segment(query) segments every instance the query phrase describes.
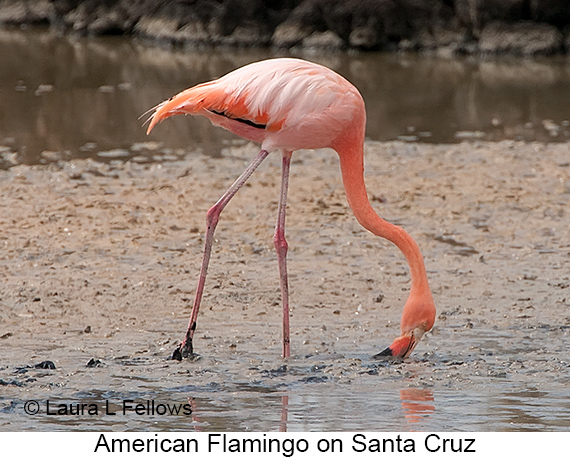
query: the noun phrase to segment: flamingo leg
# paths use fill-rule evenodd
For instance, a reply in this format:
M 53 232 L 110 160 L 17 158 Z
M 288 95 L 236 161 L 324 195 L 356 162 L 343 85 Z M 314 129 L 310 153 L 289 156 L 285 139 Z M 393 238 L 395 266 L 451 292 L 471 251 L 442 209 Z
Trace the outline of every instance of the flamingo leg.
M 196 328 L 196 324 L 199 308 L 203 294 L 207 271 L 209 263 L 215 230 L 218 223 L 220 214 L 224 208 L 266 157 L 270 153 L 262 149 L 257 156 L 217 202 L 208 210 L 206 219 L 207 223 L 207 227 L 201 269 L 194 302 L 186 334 L 184 339 L 176 349 L 172 355 L 172 359 L 181 361 L 180 360 L 193 354 L 193 336 Z
M 285 237 L 285 227 L 286 205 L 292 151 L 284 151 L 282 158 L 282 170 L 281 187 L 278 211 L 278 215 L 274 237 L 274 245 L 277 252 L 280 277 L 283 313 L 283 358 L 290 357 L 290 337 L 289 314 L 289 298 L 287 268 L 287 257 L 288 244 Z

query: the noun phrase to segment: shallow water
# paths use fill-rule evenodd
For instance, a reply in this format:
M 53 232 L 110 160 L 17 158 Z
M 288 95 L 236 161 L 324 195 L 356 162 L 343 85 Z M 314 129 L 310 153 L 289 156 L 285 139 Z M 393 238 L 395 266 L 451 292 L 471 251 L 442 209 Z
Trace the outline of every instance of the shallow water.
M 94 157 L 102 161 L 135 159 L 141 161 L 172 160 L 193 150 L 217 157 L 223 146 L 236 141 L 231 134 L 211 127 L 205 119 L 171 119 L 148 137 L 143 132 L 144 113 L 159 102 L 192 85 L 218 77 L 238 67 L 257 60 L 285 55 L 264 51 L 243 50 L 189 51 L 163 49 L 118 37 L 79 40 L 38 31 L 0 30 L 0 152 L 4 168 L 17 163 L 41 163 L 77 157 Z M 564 142 L 570 138 L 570 117 L 565 100 L 570 99 L 570 62 L 564 58 L 536 59 L 482 59 L 389 54 L 327 55 L 310 54 L 302 56 L 330 66 L 345 76 L 359 88 L 367 104 L 368 117 L 367 136 L 372 140 L 392 140 L 450 142 L 473 139 L 497 140 L 505 138 Z
M 568 361 L 565 355 L 538 353 L 523 348 L 511 354 L 499 343 L 512 338 L 520 342 L 519 331 L 482 335 L 469 336 L 470 347 L 463 350 L 455 343 L 447 358 L 445 351 L 427 352 L 404 362 L 394 362 L 326 355 L 298 358 L 283 363 L 268 354 L 236 354 L 218 358 L 206 357 L 188 363 L 166 362 L 160 356 L 108 361 L 96 369 L 78 368 L 69 373 L 47 373 L 34 382 L 16 375 L 29 389 L 21 390 L 15 399 L 8 394 L 19 390 L 16 386 L 7 386 L 0 397 L 0 422 L 4 430 L 56 431 L 61 430 L 112 431 L 295 431 L 457 431 L 461 432 L 518 431 L 567 431 L 570 426 L 570 395 L 566 387 L 570 381 Z M 41 408 L 37 415 L 24 415 L 24 401 L 37 400 Z M 457 341 L 443 328 L 436 338 L 447 342 Z M 97 414 L 77 413 L 80 404 L 87 408 L 96 405 Z M 564 347 L 570 342 L 567 329 L 559 343 Z M 56 414 L 63 403 L 70 412 L 66 415 Z M 40 370 L 31 369 L 25 376 L 39 376 Z M 4 368 L 0 374 L 5 381 L 9 370 Z M 171 407 L 180 408 L 178 414 L 169 413 Z M 69 368 L 70 360 L 58 361 Z M 496 352 L 487 349 L 491 340 Z M 137 414 L 134 408 L 138 405 L 142 408 Z M 85 386 L 74 392 L 76 386 Z
M 452 60 L 434 57 L 381 55 L 312 57 L 342 72 L 361 89 L 368 104 L 368 136 L 375 141 L 404 136 L 404 143 L 367 142 L 367 177 L 374 203 L 391 219 L 413 231 L 423 249 L 438 308 L 437 325 L 408 360 L 391 362 L 370 359 L 396 336 L 402 301 L 408 286 L 403 261 L 393 249 L 374 240 L 355 223 L 346 206 L 333 155 L 321 150 L 294 160 L 288 226 L 293 297 L 293 357 L 285 362 L 280 358 L 278 290 L 271 239 L 279 161 L 271 156 L 223 217 L 196 343 L 201 359 L 179 363 L 167 360 L 186 325 L 201 252 L 201 229 L 205 211 L 255 152 L 255 146 L 228 147 L 242 142 L 198 119 L 171 119 L 147 138 L 137 117 L 159 101 L 189 85 L 217 76 L 245 63 L 270 56 L 270 52 L 172 52 L 117 38 L 77 41 L 41 33 L 2 30 L 0 34 L 0 143 L 5 171 L 1 171 L 0 274 L 4 282 L 0 295 L 0 426 L 2 430 L 271 431 L 567 431 L 570 426 L 570 345 L 568 216 L 570 155 L 566 144 L 512 143 L 415 144 L 473 138 L 526 138 L 560 143 L 568 138 L 569 64 L 563 60 Z M 188 406 L 192 414 L 121 413 L 126 404 Z M 97 414 L 47 414 L 47 400 L 53 406 L 96 408 Z M 29 367 L 52 359 L 55 371 Z M 25 404 L 37 400 L 37 414 L 26 413 Z M 218 157 L 211 162 L 196 151 Z M 108 403 L 116 414 L 104 414 Z M 13 167 L 18 163 L 48 165 Z M 88 367 L 91 357 L 102 362 Z

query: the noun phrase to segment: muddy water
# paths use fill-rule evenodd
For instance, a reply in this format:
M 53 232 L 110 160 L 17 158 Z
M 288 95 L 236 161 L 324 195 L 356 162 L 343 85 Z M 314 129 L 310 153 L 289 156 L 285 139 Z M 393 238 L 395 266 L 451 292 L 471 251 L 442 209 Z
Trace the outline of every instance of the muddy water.
M 570 154 L 559 94 L 567 90 L 566 64 L 556 61 L 468 62 L 383 56 L 374 65 L 372 56 L 320 58 L 355 80 L 368 99 L 375 85 L 364 68 L 375 68 L 385 82 L 392 78 L 387 68 L 406 70 L 433 89 L 415 94 L 435 99 L 437 86 L 457 103 L 444 103 L 435 115 L 396 121 L 398 110 L 379 103 L 369 108 L 369 136 L 376 139 L 382 123 L 391 139 L 404 134 L 402 141 L 367 141 L 366 179 L 373 204 L 384 217 L 405 227 L 421 245 L 438 309 L 436 326 L 407 361 L 379 361 L 371 359 L 397 335 L 399 318 L 409 285 L 405 262 L 394 247 L 361 230 L 348 209 L 338 174 L 338 161 L 331 151 L 300 152 L 294 156 L 287 224 L 292 298 L 292 358 L 281 360 L 279 289 L 272 234 L 278 195 L 279 157 L 270 156 L 227 208 L 220 224 L 194 345 L 201 358 L 180 363 L 167 360 L 186 328 L 200 260 L 205 212 L 256 153 L 255 145 L 239 143 L 197 120 L 175 119 L 161 126 L 151 143 L 140 133 L 140 120 L 127 121 L 178 89 L 263 56 L 169 52 L 121 40 L 74 41 L 40 34 L 3 32 L 2 56 L 28 63 L 34 46 L 47 46 L 53 53 L 33 51 L 37 64 L 13 79 L 2 65 L 2 101 L 1 132 L 7 169 L 0 172 L 0 278 L 0 426 L 2 430 L 301 431 L 411 430 L 486 431 L 563 431 L 570 427 L 570 298 L 570 254 L 568 212 L 570 201 Z M 482 132 L 489 137 L 501 128 L 505 136 L 531 133 L 542 141 L 477 141 L 440 144 L 409 140 L 423 131 L 457 140 L 457 132 Z M 456 95 L 440 65 L 467 77 L 470 97 Z M 493 106 L 493 100 L 509 93 L 507 79 L 527 95 Z M 485 77 L 484 65 L 510 70 L 511 77 Z M 480 99 L 492 81 L 496 96 Z M 487 130 L 491 112 L 503 120 Z M 60 55 L 74 65 L 53 66 Z M 55 369 L 36 367 L 43 361 L 53 361 Z
M 0 149 L 3 168 L 18 163 L 32 164 L 77 157 L 95 157 L 99 160 L 136 158 L 141 161 L 168 159 L 193 150 L 217 156 L 222 146 L 235 138 L 224 131 L 208 128 L 208 121 L 174 119 L 147 139 L 143 134 L 139 117 L 158 102 L 189 86 L 217 77 L 250 62 L 279 55 L 266 51 L 176 51 L 146 46 L 140 42 L 118 38 L 83 40 L 65 38 L 42 32 L 0 30 Z M 339 55 L 304 55 L 329 66 L 350 79 L 362 92 L 367 104 L 369 120 L 366 133 L 371 140 L 395 140 L 441 142 L 454 142 L 466 139 L 515 139 L 553 141 L 567 141 L 570 137 L 569 118 L 566 100 L 570 99 L 570 63 L 564 58 L 529 60 L 504 58 L 499 60 L 455 59 L 432 56 L 366 54 L 353 56 Z M 158 152 L 157 142 L 163 147 Z

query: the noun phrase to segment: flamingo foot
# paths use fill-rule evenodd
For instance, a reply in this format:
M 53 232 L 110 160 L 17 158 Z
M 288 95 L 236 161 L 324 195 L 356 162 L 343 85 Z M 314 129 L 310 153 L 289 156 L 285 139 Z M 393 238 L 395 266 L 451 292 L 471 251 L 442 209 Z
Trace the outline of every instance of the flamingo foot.
M 193 351 L 193 346 L 192 339 L 188 333 L 187 334 L 183 342 L 179 344 L 177 348 L 174 351 L 171 357 L 172 360 L 182 361 L 183 358 L 196 357 L 196 355 Z

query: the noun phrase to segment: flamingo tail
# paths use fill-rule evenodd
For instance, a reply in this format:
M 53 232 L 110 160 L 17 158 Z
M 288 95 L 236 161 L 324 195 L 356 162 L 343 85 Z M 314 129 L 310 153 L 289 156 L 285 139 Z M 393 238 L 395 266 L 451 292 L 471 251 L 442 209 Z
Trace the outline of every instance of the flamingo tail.
M 171 116 L 179 114 L 198 114 L 202 111 L 218 104 L 221 95 L 220 90 L 212 86 L 212 82 L 201 84 L 183 91 L 171 98 L 161 103 L 144 114 L 152 113 L 146 122 L 149 123 L 146 134 L 149 134 L 156 125 Z

